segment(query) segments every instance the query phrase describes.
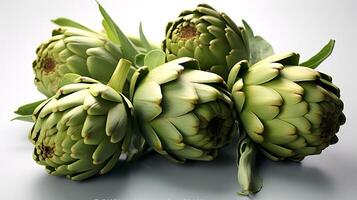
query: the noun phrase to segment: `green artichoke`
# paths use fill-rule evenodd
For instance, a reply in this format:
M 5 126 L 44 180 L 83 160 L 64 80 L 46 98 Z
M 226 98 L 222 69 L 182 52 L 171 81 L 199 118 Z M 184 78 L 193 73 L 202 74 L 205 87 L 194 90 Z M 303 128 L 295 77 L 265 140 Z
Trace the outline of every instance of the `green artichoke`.
M 232 103 L 226 89 L 224 79 L 213 73 L 197 70 L 198 66 L 196 60 L 189 58 L 180 58 L 173 61 L 157 66 L 150 68 L 148 72 L 144 73 L 146 67 L 139 69 L 143 75 L 133 76 L 131 88 L 132 100 L 135 109 L 134 112 L 138 119 L 141 132 L 154 150 L 170 159 L 181 162 L 187 159 L 196 160 L 212 160 L 216 155 L 219 148 L 229 143 L 235 134 L 236 130 L 236 124 L 232 110 Z M 166 56 L 162 53 L 163 59 Z
M 40 92 L 50 97 L 56 93 L 65 73 L 75 73 L 84 76 L 93 78 L 101 82 L 106 84 L 109 80 L 114 71 L 117 64 L 122 55 L 120 48 L 116 45 L 108 40 L 103 34 L 72 27 L 61 27 L 53 31 L 52 38 L 39 46 L 36 52 L 37 53 L 37 57 L 33 64 L 33 68 L 35 75 L 35 84 Z
M 332 83 L 332 77 L 304 66 L 299 66 L 299 55 L 295 53 L 286 53 L 271 56 L 249 67 L 246 61 L 243 61 L 234 66 L 230 74 L 228 83 L 241 123 L 248 135 L 269 158 L 276 160 L 288 159 L 298 161 L 303 159 L 306 155 L 318 154 L 329 145 L 338 142 L 336 134 L 339 130 L 339 128 L 345 121 L 345 117 L 342 112 L 343 108 L 343 103 L 340 98 L 340 89 Z
M 120 93 L 125 81 L 122 77 L 128 73 L 129 63 L 121 60 L 108 85 L 104 85 L 93 79 L 85 77 L 78 78 L 75 83 L 66 85 L 59 89 L 57 93 L 52 97 L 38 106 L 33 113 L 35 123 L 29 135 L 30 139 L 35 146 L 33 157 L 38 164 L 45 166 L 49 174 L 57 176 L 67 176 L 67 178 L 74 180 L 82 180 L 97 174 L 104 174 L 111 170 L 117 162 L 122 151 L 125 147 L 124 144 L 130 144 L 132 106 L 130 102 L 125 96 Z
M 169 61 L 179 57 L 189 57 L 197 59 L 202 70 L 210 71 L 219 75 L 226 80 L 230 70 L 238 61 L 249 59 L 249 51 L 247 39 L 243 33 L 243 29 L 239 27 L 224 13 L 220 13 L 208 5 L 204 4 L 199 4 L 195 10 L 191 11 L 183 11 L 176 20 L 168 24 L 166 30 L 166 38 L 163 42 L 163 49 L 165 52 Z

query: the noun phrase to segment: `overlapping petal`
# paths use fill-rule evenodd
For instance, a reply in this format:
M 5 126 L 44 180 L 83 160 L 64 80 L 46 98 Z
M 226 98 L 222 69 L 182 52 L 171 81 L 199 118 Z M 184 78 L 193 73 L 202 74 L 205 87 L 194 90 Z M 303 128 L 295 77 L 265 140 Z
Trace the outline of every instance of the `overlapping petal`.
M 269 158 L 278 159 L 283 159 L 302 160 L 306 155 L 318 154 L 329 145 L 336 143 L 337 139 L 336 133 L 344 122 L 343 103 L 339 97 L 339 88 L 332 84 L 332 79 L 328 76 L 306 67 L 302 66 L 298 66 L 298 55 L 293 53 L 286 53 L 272 56 L 265 59 L 250 67 L 244 62 L 239 63 L 232 71 L 232 75 L 238 78 L 232 86 L 232 96 L 236 106 L 242 124 L 250 138 L 260 146 Z M 241 70 L 244 72 L 238 75 L 237 70 Z
M 48 173 L 58 176 L 65 176 L 73 180 L 82 180 L 98 174 L 104 174 L 111 170 L 117 162 L 122 151 L 122 145 L 125 135 L 130 132 L 131 124 L 131 107 L 123 96 L 110 87 L 90 79 L 90 83 L 86 82 L 70 84 L 63 87 L 54 96 L 44 103 L 38 106 L 34 113 L 35 123 L 30 133 L 29 138 L 35 146 L 33 157 L 36 162 L 46 167 Z M 78 78 L 78 82 L 82 80 Z
M 168 24 L 166 30 L 166 38 L 163 42 L 163 49 L 167 56 L 167 60 L 173 60 L 180 57 L 189 57 L 197 59 L 202 70 L 210 71 L 219 75 L 226 80 L 230 70 L 238 61 L 249 59 L 249 54 L 248 45 L 245 41 L 242 31 L 226 14 L 217 12 L 215 9 L 205 4 L 199 4 L 195 10 L 183 11 L 176 20 Z
M 181 162 L 188 159 L 195 160 L 212 160 L 216 155 L 219 148 L 229 143 L 235 134 L 236 128 L 234 117 L 231 109 L 233 104 L 227 94 L 223 78 L 215 74 L 192 69 L 196 68 L 189 65 L 195 65 L 191 58 L 172 61 L 157 67 L 148 72 L 145 78 L 137 84 L 133 97 L 133 102 L 135 114 L 139 119 L 139 125 L 148 142 L 156 151 L 170 159 Z
M 93 78 L 103 83 L 107 83 L 109 80 L 119 60 L 122 56 L 120 48 L 107 39 L 103 34 L 96 33 L 71 27 L 62 27 L 53 31 L 53 37 L 46 42 L 40 45 L 36 51 L 37 57 L 33 64 L 33 68 L 35 75 L 35 83 L 39 91 L 49 97 L 55 94 L 59 88 L 64 75 L 67 73 L 74 73 Z

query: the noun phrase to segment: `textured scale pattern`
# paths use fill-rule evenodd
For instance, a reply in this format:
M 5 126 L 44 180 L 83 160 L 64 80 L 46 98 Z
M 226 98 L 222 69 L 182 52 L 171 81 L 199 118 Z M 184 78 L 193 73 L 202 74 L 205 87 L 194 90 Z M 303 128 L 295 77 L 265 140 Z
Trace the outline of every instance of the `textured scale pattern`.
M 302 160 L 306 155 L 318 154 L 329 145 L 338 142 L 336 134 L 339 130 L 339 128 L 345 121 L 345 117 L 342 112 L 343 108 L 343 103 L 340 99 L 340 93 L 338 87 L 332 84 L 332 80 L 329 76 L 306 67 L 298 66 L 298 55 L 293 53 L 272 56 L 267 58 L 248 68 L 247 62 L 242 62 L 233 69 L 231 74 L 238 75 L 236 81 L 232 88 L 232 94 L 241 122 L 251 139 L 259 145 L 268 157 L 272 159 L 281 159 Z
M 111 170 L 117 162 L 122 151 L 122 144 L 126 133 L 129 132 L 130 125 L 131 105 L 129 101 L 110 87 L 89 78 L 82 77 L 78 79 L 78 83 L 70 84 L 63 87 L 52 97 L 37 107 L 33 115 L 35 123 L 29 135 L 29 138 L 35 146 L 33 157 L 38 164 L 45 166 L 49 174 L 57 176 L 65 176 L 70 179 L 75 180 L 82 180 L 98 174 L 104 174 Z
M 242 31 L 226 14 L 217 12 L 215 9 L 205 4 L 200 4 L 195 10 L 182 12 L 176 20 L 168 24 L 166 30 L 166 38 L 163 42 L 163 49 L 167 56 L 167 60 L 173 60 L 179 57 L 190 57 L 198 60 L 201 70 L 210 71 L 219 75 L 226 80 L 230 70 L 238 61 L 249 59 L 249 53 L 247 42 Z
M 236 126 L 232 110 L 232 103 L 225 88 L 224 80 L 218 75 L 212 73 L 191 69 L 197 68 L 197 64 L 193 59 L 187 58 L 181 58 L 159 66 L 151 70 L 138 85 L 133 96 L 133 105 L 135 108 L 135 113 L 138 117 L 140 121 L 140 127 L 148 142 L 156 151 L 175 161 L 183 162 L 187 159 L 194 160 L 212 160 L 216 155 L 219 148 L 229 143 L 235 135 L 236 130 Z
M 33 68 L 35 75 L 35 83 L 39 91 L 49 97 L 50 97 L 56 93 L 62 80 L 63 76 L 67 73 L 75 73 L 84 76 L 93 78 L 103 83 L 107 83 L 109 80 L 119 60 L 122 56 L 120 48 L 111 42 L 104 36 L 97 33 L 69 27 L 62 27 L 53 31 L 53 37 L 46 42 L 40 45 L 36 51 L 37 57 L 33 64 Z

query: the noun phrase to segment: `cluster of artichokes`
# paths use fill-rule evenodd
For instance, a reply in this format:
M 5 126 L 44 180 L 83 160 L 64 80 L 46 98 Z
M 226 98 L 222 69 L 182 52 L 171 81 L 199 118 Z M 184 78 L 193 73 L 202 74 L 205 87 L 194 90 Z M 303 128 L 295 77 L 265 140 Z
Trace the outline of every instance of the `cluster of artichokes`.
M 145 37 L 141 27 L 139 37 L 127 37 L 98 3 L 103 19 L 103 31 L 94 31 L 70 19 L 60 18 L 52 21 L 59 26 L 52 33 L 52 37 L 37 48 L 37 57 L 33 63 L 34 83 L 47 99 L 22 106 L 16 111 L 18 119 L 34 122 L 28 138 L 34 144 L 33 158 L 37 163 L 44 166 L 50 175 L 65 176 L 72 180 L 80 180 L 108 172 L 119 162 L 131 162 L 150 152 L 154 151 L 173 161 L 182 163 L 188 160 L 210 161 L 216 157 L 220 149 L 236 140 L 238 144 L 238 179 L 243 196 L 258 192 L 262 186 L 261 180 L 255 169 L 255 159 L 258 153 L 272 160 L 287 160 L 299 161 L 309 155 L 318 154 L 328 146 L 338 141 L 336 134 L 345 120 L 339 88 L 333 84 L 330 76 L 314 69 L 331 54 L 334 44 L 333 39 L 317 54 L 305 62 L 299 62 L 299 54 L 290 52 L 275 55 L 270 44 L 261 37 L 255 35 L 245 20 L 241 27 L 226 15 L 205 4 L 198 5 L 196 9 L 182 12 L 174 21 L 168 23 L 165 38 L 160 48 Z

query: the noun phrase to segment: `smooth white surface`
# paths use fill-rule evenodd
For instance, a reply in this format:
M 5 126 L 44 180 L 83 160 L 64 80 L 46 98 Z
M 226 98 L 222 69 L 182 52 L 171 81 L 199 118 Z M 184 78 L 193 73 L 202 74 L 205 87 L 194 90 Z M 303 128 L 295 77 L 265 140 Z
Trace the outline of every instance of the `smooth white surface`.
M 208 163 L 202 162 L 191 162 L 186 165 L 173 164 L 158 156 L 150 155 L 135 164 L 118 165 L 110 174 L 83 182 L 72 182 L 66 179 L 48 176 L 42 166 L 36 165 L 32 159 L 32 146 L 27 139 L 27 134 L 31 127 L 31 123 L 10 122 L 14 110 L 19 105 L 42 98 L 33 84 L 32 62 L 35 57 L 35 47 L 50 36 L 51 29 L 55 27 L 49 20 L 61 16 L 72 18 L 95 29 L 100 29 L 100 17 L 95 1 L 75 0 L 39 0 L 33 1 L 21 0 L 0 1 L 0 91 L 0 131 L 2 140 L 0 146 L 1 161 L 0 168 L 0 199 L 97 199 L 138 200 L 188 200 L 247 199 L 234 194 L 239 190 L 236 180 L 234 147 L 227 148 L 216 161 Z M 339 131 L 340 142 L 326 149 L 320 156 L 313 156 L 306 159 L 300 164 L 290 163 L 278 163 L 262 160 L 260 172 L 264 180 L 264 189 L 253 199 L 307 199 L 316 200 L 320 199 L 341 200 L 355 199 L 357 188 L 357 167 L 356 104 L 357 100 L 355 78 L 356 69 L 357 25 L 357 3 L 353 0 L 295 0 L 248 0 L 212 0 L 207 2 L 219 10 L 227 13 L 239 24 L 242 17 L 248 21 L 257 34 L 261 35 L 273 45 L 276 52 L 290 50 L 299 52 L 303 60 L 314 54 L 332 37 L 337 41 L 335 51 L 329 59 L 319 67 L 319 70 L 332 75 L 336 84 L 341 88 L 347 122 Z M 103 5 L 126 33 L 136 34 L 139 21 L 143 22 L 145 31 L 151 39 L 160 42 L 164 36 L 165 25 L 169 19 L 174 19 L 182 9 L 192 9 L 201 1 L 185 0 L 153 0 L 107 1 L 101 0 Z

